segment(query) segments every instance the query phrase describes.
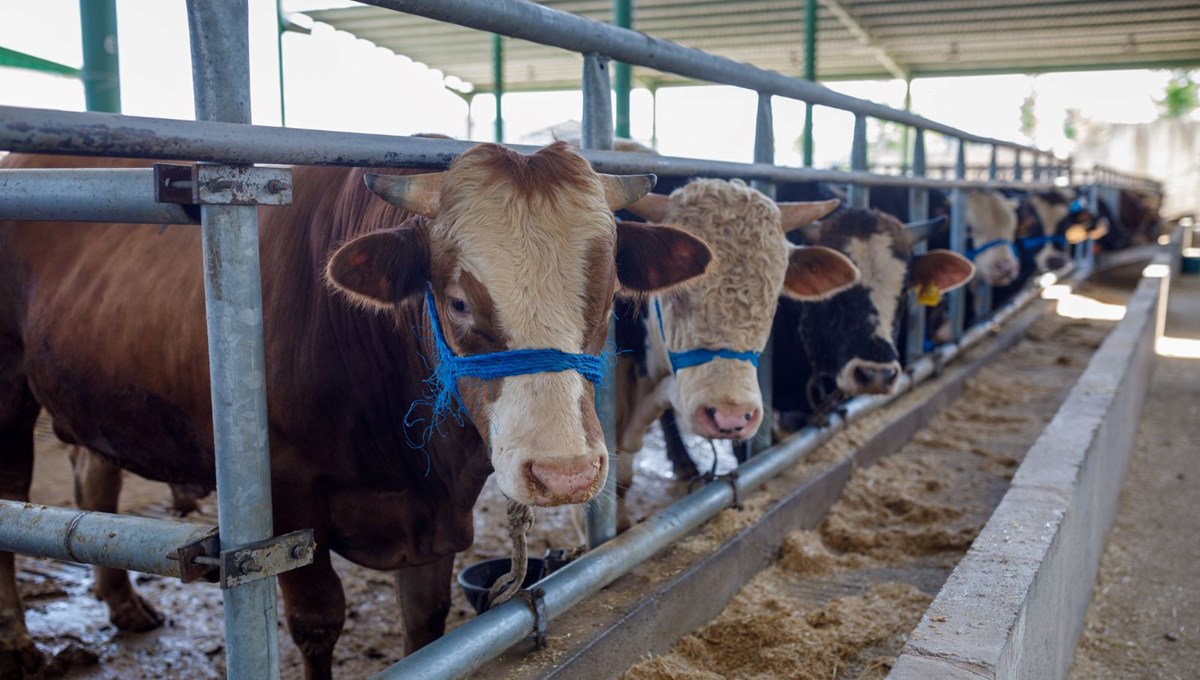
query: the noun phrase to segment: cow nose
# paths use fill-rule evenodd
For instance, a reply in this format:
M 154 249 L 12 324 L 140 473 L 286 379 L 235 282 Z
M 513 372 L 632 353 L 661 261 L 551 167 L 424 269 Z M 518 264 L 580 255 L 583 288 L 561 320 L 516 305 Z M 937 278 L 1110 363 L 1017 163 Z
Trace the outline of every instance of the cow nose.
M 871 364 L 863 364 L 856 367 L 853 374 L 856 383 L 861 393 L 872 394 L 881 394 L 890 392 L 899 373 L 898 367 L 894 364 L 889 365 Z
M 707 438 L 745 439 L 752 435 L 757 429 L 760 412 L 757 407 L 744 405 L 730 404 L 702 407 L 696 418 L 698 422 L 697 433 Z
M 992 269 L 992 277 L 996 285 L 1005 285 L 1011 282 L 1015 277 L 1019 269 L 1019 264 L 1011 260 L 1003 259 L 994 263 Z
M 603 467 L 601 458 L 592 458 L 580 457 L 566 461 L 535 461 L 528 463 L 526 473 L 530 494 L 535 504 L 539 506 L 551 506 L 586 502 L 591 498 L 596 487 L 599 475 Z
M 1051 255 L 1046 260 L 1046 266 L 1051 271 L 1055 271 L 1062 268 L 1066 265 L 1066 261 L 1064 257 L 1060 255 Z

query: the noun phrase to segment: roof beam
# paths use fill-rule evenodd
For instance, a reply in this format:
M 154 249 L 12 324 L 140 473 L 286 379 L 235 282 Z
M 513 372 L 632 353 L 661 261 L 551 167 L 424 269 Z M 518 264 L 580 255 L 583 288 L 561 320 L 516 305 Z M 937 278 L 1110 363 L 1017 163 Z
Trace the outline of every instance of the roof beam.
M 881 46 L 865 27 L 845 9 L 840 0 L 821 0 L 821 4 L 840 21 L 843 25 L 862 45 L 870 50 L 877 61 L 890 73 L 896 78 L 906 80 L 910 78 L 908 69 L 901 67 L 889 52 Z

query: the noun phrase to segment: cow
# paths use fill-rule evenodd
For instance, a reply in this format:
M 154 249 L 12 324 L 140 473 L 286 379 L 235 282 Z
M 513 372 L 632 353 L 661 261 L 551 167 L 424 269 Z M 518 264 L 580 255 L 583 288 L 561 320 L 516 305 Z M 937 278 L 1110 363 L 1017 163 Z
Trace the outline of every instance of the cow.
M 1114 221 L 1110 208 L 1104 200 L 1099 201 L 1098 215 L 1093 215 L 1082 198 L 1074 196 L 1062 190 L 1054 189 L 1026 194 L 1021 200 L 1018 209 L 1018 219 L 1019 247 L 1033 263 L 1033 268 L 1025 271 L 1035 273 L 1058 270 L 1065 266 L 1070 256 L 1067 247 L 1089 240 L 1109 239 L 1109 244 L 1115 246 L 1116 234 L 1108 236 Z
M 887 394 L 894 390 L 901 368 L 896 336 L 909 288 L 922 293 L 928 304 L 936 304 L 936 296 L 963 286 L 973 278 L 976 267 L 963 256 L 940 248 L 913 257 L 912 244 L 929 237 L 929 222 L 911 229 L 892 216 L 876 210 L 849 209 L 839 211 L 801 232 L 804 243 L 832 247 L 847 255 L 861 271 L 861 282 L 834 296 L 817 302 L 781 301 L 776 319 L 776 345 L 773 369 L 773 399 L 783 429 L 795 429 L 826 409 L 837 395 Z
M 369 568 L 396 571 L 406 654 L 438 637 L 444 628 L 454 554 L 472 544 L 472 506 L 490 473 L 508 498 L 527 505 L 579 504 L 595 495 L 607 475 L 608 458 L 593 398 L 614 297 L 662 294 L 705 273 L 713 254 L 701 240 L 674 227 L 618 222 L 611 213 L 649 191 L 654 177 L 599 175 L 566 144 L 553 144 L 529 156 L 484 143 L 460 155 L 445 172 L 368 174 L 364 168 L 301 167 L 294 170 L 295 203 L 260 210 L 263 325 L 275 533 L 312 527 L 318 546 L 312 565 L 279 575 L 286 622 L 311 678 L 330 678 L 334 646 L 343 626 L 346 603 L 330 552 Z M 171 484 L 215 485 L 200 230 L 182 227 L 4 222 L 0 224 L 0 498 L 27 500 L 32 467 L 34 421 L 45 408 L 60 439 L 86 449 L 103 474 L 121 468 Z M 11 553 L 0 553 L 0 676 L 35 673 L 41 658 L 25 628 Z M 462 357 L 487 354 L 510 362 L 514 350 L 528 350 L 549 363 L 515 373 L 468 373 L 456 380 Z M 112 166 L 114 161 L 11 155 L 2 167 Z M 146 607 L 123 575 L 104 595 L 111 610 Z M 84 497 L 81 506 L 97 510 L 116 499 Z
M 618 492 L 622 500 L 633 480 L 633 454 L 640 450 L 649 425 L 670 410 L 676 427 L 709 439 L 748 440 L 759 430 L 763 412 L 757 372 L 758 357 L 767 343 L 778 297 L 811 301 L 826 299 L 858 281 L 858 271 L 845 255 L 823 246 L 792 246 L 785 235 L 826 215 L 838 206 L 838 200 L 779 204 L 739 180 L 693 179 L 667 196 L 652 192 L 626 209 L 650 222 L 668 222 L 708 242 L 716 255 L 708 276 L 671 292 L 654 296 L 638 310 L 629 310 L 618 323 L 619 360 L 617 372 Z M 620 530 L 629 526 L 622 502 L 617 513 Z

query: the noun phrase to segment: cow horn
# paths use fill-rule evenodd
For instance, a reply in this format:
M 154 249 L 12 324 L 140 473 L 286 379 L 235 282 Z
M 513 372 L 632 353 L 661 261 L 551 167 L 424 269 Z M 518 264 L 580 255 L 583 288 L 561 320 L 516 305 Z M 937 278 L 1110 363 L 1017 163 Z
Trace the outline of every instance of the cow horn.
M 444 172 L 415 175 L 383 175 L 368 173 L 364 175 L 364 181 L 369 189 L 389 203 L 405 210 L 431 218 L 436 216 L 440 209 L 440 198 L 445 176 Z
M 805 202 L 781 202 L 777 204 L 781 214 L 781 226 L 784 233 L 803 227 L 824 217 L 835 210 L 840 204 L 840 200 L 835 198 L 823 201 Z
M 604 186 L 604 192 L 609 209 L 614 211 L 624 208 L 650 192 L 657 180 L 656 176 L 652 174 L 634 175 L 610 175 L 601 173 L 599 176 Z
M 659 194 L 649 193 L 626 206 L 628 211 L 652 223 L 664 223 L 670 204 L 670 197 Z
M 910 245 L 914 245 L 926 240 L 937 231 L 943 227 L 947 218 L 943 215 L 942 215 L 922 221 L 905 224 L 909 238 Z

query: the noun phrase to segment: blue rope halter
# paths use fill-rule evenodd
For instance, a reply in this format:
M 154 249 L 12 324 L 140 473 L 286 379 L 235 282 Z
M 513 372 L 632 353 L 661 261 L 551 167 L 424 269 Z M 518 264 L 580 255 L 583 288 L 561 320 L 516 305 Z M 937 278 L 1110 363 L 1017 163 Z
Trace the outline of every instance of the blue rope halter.
M 469 377 L 488 380 L 539 373 L 550 373 L 574 370 L 595 385 L 602 384 L 607 374 L 608 360 L 604 355 L 574 354 L 555 349 L 519 349 L 464 356 L 457 355 L 445 340 L 431 287 L 426 290 L 426 304 L 437 354 L 437 364 L 431 368 L 433 373 L 431 377 L 436 394 L 433 402 L 434 414 L 442 413 L 450 407 L 451 395 L 461 409 L 464 405 L 458 389 L 458 379 Z
M 1066 250 L 1067 244 L 1065 237 L 1061 235 L 1045 236 L 1030 236 L 1019 239 L 1018 242 L 1023 250 L 1039 250 L 1048 243 L 1052 243 L 1058 246 L 1062 250 Z
M 977 256 L 993 248 L 999 247 L 1007 245 L 1012 251 L 1013 255 L 1019 259 L 1019 255 L 1016 245 L 1013 241 L 1006 239 L 996 239 L 985 243 L 977 248 L 968 248 L 966 252 L 966 257 L 973 262 Z
M 688 367 L 689 368 L 705 364 L 717 358 L 743 361 L 758 367 L 761 353 L 756 351 L 738 352 L 728 349 L 721 349 L 715 350 L 699 348 L 679 352 L 667 351 L 673 374 Z M 656 296 L 654 303 L 661 337 L 665 346 L 667 344 L 662 314 L 659 300 Z

